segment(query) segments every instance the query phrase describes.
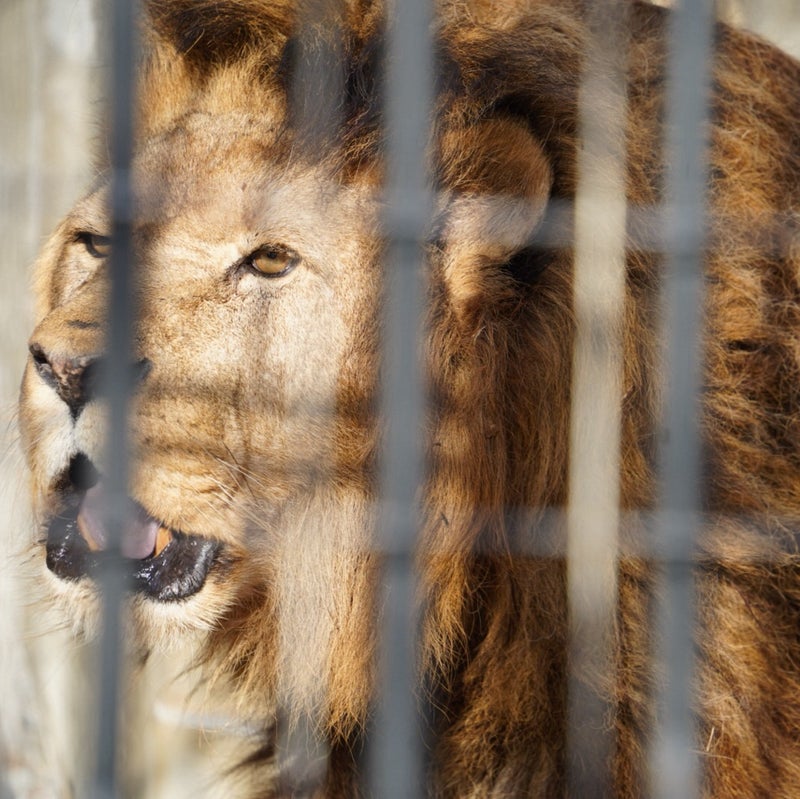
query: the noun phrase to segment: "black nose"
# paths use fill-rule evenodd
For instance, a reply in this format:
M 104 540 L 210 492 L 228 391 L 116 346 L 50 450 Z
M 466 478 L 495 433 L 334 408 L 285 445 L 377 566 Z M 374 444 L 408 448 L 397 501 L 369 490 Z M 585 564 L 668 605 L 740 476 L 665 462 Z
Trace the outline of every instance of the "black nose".
M 57 394 L 68 407 L 73 418 L 76 419 L 86 404 L 96 396 L 99 382 L 99 375 L 102 369 L 103 361 L 99 355 L 84 355 L 71 357 L 50 355 L 38 344 L 34 342 L 29 348 L 37 372 L 47 384 L 54 388 Z M 153 365 L 148 359 L 142 359 L 132 366 L 136 383 L 143 381 Z
M 77 418 L 80 412 L 95 393 L 96 374 L 99 361 L 98 356 L 86 355 L 70 357 L 49 356 L 39 344 L 32 343 L 29 348 L 37 371 L 44 381 L 54 388 L 56 392 L 69 408 L 73 418 Z

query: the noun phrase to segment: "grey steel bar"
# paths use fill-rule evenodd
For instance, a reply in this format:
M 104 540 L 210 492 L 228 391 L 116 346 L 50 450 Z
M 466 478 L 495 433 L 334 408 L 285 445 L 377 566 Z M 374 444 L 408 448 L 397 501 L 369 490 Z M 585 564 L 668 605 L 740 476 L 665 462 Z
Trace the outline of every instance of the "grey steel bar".
M 92 794 L 95 799 L 108 799 L 119 795 L 118 753 L 119 749 L 119 705 L 121 696 L 122 608 L 126 588 L 120 547 L 124 528 L 129 467 L 128 422 L 129 397 L 132 389 L 131 344 L 134 311 L 131 291 L 133 260 L 133 188 L 131 184 L 131 165 L 133 153 L 137 7 L 137 0 L 114 0 L 111 10 L 110 88 L 111 102 L 110 139 L 111 181 L 111 235 L 113 247 L 110 263 L 110 283 L 108 335 L 104 378 L 109 418 L 104 480 L 107 494 L 106 519 L 109 545 L 100 572 L 99 579 L 103 604 L 103 621 L 100 649 L 100 681 L 96 752 L 97 758 Z
M 587 21 L 590 33 L 583 69 L 580 97 L 580 146 L 578 150 L 578 186 L 575 203 L 574 309 L 577 328 L 573 350 L 569 490 L 567 518 L 567 566 L 570 631 L 567 740 L 568 796 L 590 799 L 611 796 L 613 783 L 611 769 L 616 742 L 614 736 L 614 707 L 606 686 L 614 684 L 614 636 L 618 594 L 617 584 L 620 514 L 619 496 L 621 411 L 623 358 L 621 339 L 626 277 L 626 231 L 625 142 L 627 97 L 625 71 L 628 48 L 628 0 L 612 0 L 587 6 Z
M 428 231 L 432 203 L 427 184 L 427 150 L 433 79 L 433 62 L 430 38 L 431 11 L 429 0 L 404 0 L 391 6 L 387 45 L 385 119 L 388 153 L 386 232 L 387 236 L 386 300 L 382 408 L 386 423 L 382 467 L 382 499 L 380 521 L 380 548 L 384 561 L 383 625 L 380 667 L 380 697 L 370 755 L 372 796 L 392 799 L 423 796 L 422 744 L 415 688 L 417 627 L 413 554 L 418 522 L 418 495 L 423 475 L 421 438 L 424 388 L 420 359 L 422 334 L 423 243 Z
M 341 13 L 344 6 L 330 0 L 310 0 L 299 5 L 295 31 L 294 70 L 289 99 L 292 124 L 306 156 L 316 153 L 323 155 L 328 152 L 329 145 L 334 144 L 343 124 L 343 99 L 345 95 L 345 71 Z M 278 724 L 277 753 L 281 771 L 282 789 L 291 792 L 295 784 L 312 784 L 316 781 L 323 782 L 329 751 L 320 727 L 309 717 L 304 715 L 294 722 Z M 330 395 L 327 403 L 319 401 L 314 410 L 324 422 L 324 429 L 332 432 L 336 398 Z M 296 623 L 294 615 L 284 613 L 276 620 L 280 627 Z M 293 635 L 288 635 L 280 640 L 293 640 Z M 324 468 L 334 468 L 330 462 Z
M 660 705 L 661 727 L 652 762 L 653 795 L 661 799 L 699 797 L 699 766 L 696 754 L 695 727 L 692 709 L 694 669 L 693 640 L 695 625 L 693 561 L 696 534 L 700 520 L 701 443 L 699 421 L 699 388 L 701 383 L 703 326 L 701 321 L 705 243 L 708 117 L 713 10 L 710 0 L 685 0 L 673 13 L 670 40 L 667 155 L 668 247 L 664 291 L 665 333 L 668 337 L 664 430 L 661 442 L 662 493 L 657 534 L 663 552 L 665 582 L 658 627 L 666 679 Z
M 310 0 L 301 5 L 297 25 L 297 38 L 296 57 L 298 62 L 294 75 L 290 98 L 294 126 L 308 151 L 315 149 L 324 151 L 324 143 L 333 139 L 342 124 L 342 102 L 345 92 L 345 80 L 343 56 L 344 46 L 339 28 L 341 22 L 336 11 L 341 12 L 340 6 L 328 0 Z M 324 28 L 326 32 L 324 47 L 315 42 L 321 37 L 317 28 Z

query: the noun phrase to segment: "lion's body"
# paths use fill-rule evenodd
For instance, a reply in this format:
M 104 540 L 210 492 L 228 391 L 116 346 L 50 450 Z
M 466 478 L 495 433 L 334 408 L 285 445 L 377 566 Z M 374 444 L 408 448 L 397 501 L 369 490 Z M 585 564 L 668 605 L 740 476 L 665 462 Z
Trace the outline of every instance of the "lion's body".
M 383 173 L 376 76 L 381 13 L 361 3 L 287 47 L 295 20 L 291 3 L 150 1 L 149 61 L 143 72 L 135 177 L 139 194 L 136 359 L 149 364 L 134 405 L 132 498 L 165 528 L 222 546 L 196 592 L 163 580 L 134 602 L 135 617 L 149 646 L 183 628 L 208 629 L 207 664 L 233 709 L 271 731 L 277 718 L 312 719 L 330 747 L 329 770 L 314 796 L 356 797 L 361 789 L 356 753 L 374 701 L 378 564 L 374 545 L 381 284 L 380 189 Z M 470 11 L 449 3 L 440 35 L 441 92 L 437 102 L 437 186 L 441 191 L 428 259 L 429 468 L 418 559 L 424 614 L 420 659 L 425 685 L 436 685 L 430 794 L 444 798 L 564 795 L 568 625 L 562 530 L 548 521 L 566 502 L 573 330 L 571 249 L 537 245 L 535 236 L 550 201 L 562 205 L 575 197 L 579 82 L 587 28 L 565 4 L 518 3 L 501 16 L 477 1 Z M 800 572 L 795 529 L 800 520 L 800 261 L 797 229 L 800 204 L 800 66 L 759 41 L 722 29 L 717 40 L 711 164 L 704 430 L 708 453 L 703 499 L 710 515 L 698 559 L 698 739 L 706 797 L 790 799 L 800 794 Z M 37 501 L 43 516 L 60 511 L 66 472 L 79 453 L 101 463 L 102 409 L 91 399 L 70 411 L 52 387 L 71 359 L 100 353 L 107 281 L 97 237 L 108 233 L 104 183 L 77 206 L 45 249 L 37 270 L 38 322 L 20 408 Z M 657 569 L 627 548 L 640 532 L 632 523 L 620 562 L 614 681 L 607 698 L 614 711 L 614 797 L 644 796 L 647 745 L 653 728 L 653 598 Z M 659 374 L 656 333 L 660 263 L 630 229 L 624 350 L 621 503 L 630 518 L 653 509 Z M 636 4 L 631 15 L 627 194 L 631 205 L 652 207 L 662 199 L 664 171 L 661 159 L 666 11 Z M 289 112 L 288 95 L 300 53 L 344 65 L 342 103 L 323 110 L 342 127 L 314 129 L 314 109 Z M 53 581 L 91 627 L 96 601 L 88 578 Z M 247 258 L 264 250 L 290 268 L 276 277 L 260 275 Z M 288 786 L 261 784 L 257 796 L 279 796 Z M 154 596 L 178 590 L 179 602 Z

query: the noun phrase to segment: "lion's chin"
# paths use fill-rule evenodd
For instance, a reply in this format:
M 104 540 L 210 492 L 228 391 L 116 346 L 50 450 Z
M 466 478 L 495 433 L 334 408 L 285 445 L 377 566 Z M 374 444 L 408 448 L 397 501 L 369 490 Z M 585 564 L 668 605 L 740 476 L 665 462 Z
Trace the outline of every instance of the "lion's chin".
M 126 644 L 136 650 L 170 652 L 187 644 L 196 645 L 203 641 L 210 630 L 217 629 L 227 609 L 235 599 L 217 582 L 214 569 L 203 588 L 183 601 L 164 602 L 155 600 L 140 592 L 129 594 L 125 603 Z M 43 566 L 51 622 L 59 626 L 66 626 L 80 641 L 94 640 L 100 632 L 104 605 L 97 582 L 88 575 L 76 580 L 64 580 Z M 222 569 L 220 577 L 226 572 Z

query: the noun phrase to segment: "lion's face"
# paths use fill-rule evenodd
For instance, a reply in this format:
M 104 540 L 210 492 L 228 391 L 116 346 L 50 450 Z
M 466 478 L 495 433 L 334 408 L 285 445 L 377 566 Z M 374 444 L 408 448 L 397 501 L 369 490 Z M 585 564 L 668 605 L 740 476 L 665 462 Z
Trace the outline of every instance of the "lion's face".
M 332 182 L 321 167 L 286 162 L 279 139 L 261 120 L 258 128 L 245 114 L 211 115 L 200 113 L 184 118 L 178 126 L 140 144 L 134 170 L 138 209 L 135 226 L 137 323 L 133 366 L 138 382 L 130 423 L 133 451 L 130 519 L 123 543 L 144 619 L 164 614 L 187 626 L 211 624 L 243 587 L 263 580 L 280 559 L 283 546 L 321 485 L 346 468 L 335 444 L 341 407 L 371 383 L 364 334 L 377 299 L 375 210 L 370 188 Z M 102 367 L 108 284 L 107 186 L 101 185 L 74 208 L 41 258 L 37 280 L 43 299 L 23 386 L 22 417 L 39 508 L 47 530 L 47 565 L 59 582 L 59 590 L 77 598 L 83 613 L 92 605 L 91 573 L 96 551 L 103 548 L 104 403 L 95 390 Z
M 376 79 L 379 32 L 366 28 L 346 67 L 353 72 L 340 123 L 313 145 L 314 131 L 292 117 L 291 90 L 280 77 L 285 43 L 260 5 L 249 34 L 276 38 L 275 54 L 259 45 L 250 55 L 219 50 L 227 33 L 184 40 L 182 5 L 150 3 L 155 32 L 140 88 L 134 180 L 134 299 L 136 319 L 131 365 L 136 382 L 130 406 L 131 457 L 128 519 L 121 546 L 131 579 L 135 640 L 147 647 L 168 644 L 181 632 L 201 631 L 203 653 L 230 682 L 237 706 L 265 721 L 276 712 L 312 715 L 345 737 L 366 719 L 374 691 L 381 555 L 376 547 L 381 329 L 387 250 L 381 224 L 385 168 Z M 550 422 L 528 440 L 505 436 L 500 396 L 520 393 L 510 359 L 552 349 L 555 331 L 569 324 L 567 270 L 549 269 L 541 281 L 541 253 L 529 244 L 545 213 L 555 174 L 537 133 L 503 106 L 452 97 L 438 112 L 431 143 L 433 212 L 424 252 L 428 325 L 419 345 L 428 368 L 430 400 L 425 427 L 430 477 L 422 491 L 421 548 L 428 548 L 425 602 L 431 610 L 429 663 L 443 661 L 472 612 L 469 602 L 451 604 L 471 576 L 468 548 L 493 546 L 494 527 L 473 520 L 500 507 L 504 490 L 518 496 L 529 478 L 506 469 L 506 447 L 524 446 L 524 459 L 539 462 L 563 430 Z M 37 316 L 22 393 L 21 418 L 51 585 L 79 629 L 93 630 L 99 607 L 93 573 L 105 546 L 106 403 L 96 390 L 101 386 L 109 284 L 108 186 L 101 182 L 68 216 L 41 255 L 36 269 Z M 566 393 L 559 371 L 541 371 L 519 423 L 532 430 L 529 416 Z M 553 467 L 535 478 L 537 491 L 557 497 L 563 483 L 562 459 L 548 458 Z M 198 25 L 225 23 L 216 4 L 200 5 Z M 527 319 L 521 310 L 534 289 L 545 311 Z M 232 20 L 245 11 L 238 6 L 225 7 Z

